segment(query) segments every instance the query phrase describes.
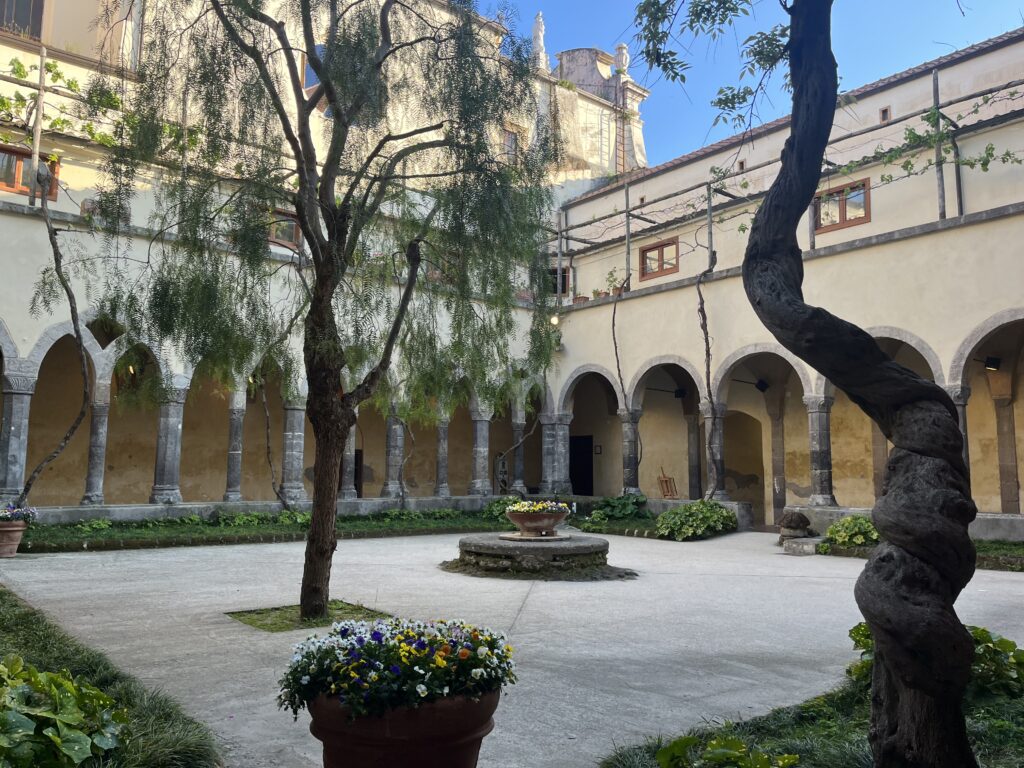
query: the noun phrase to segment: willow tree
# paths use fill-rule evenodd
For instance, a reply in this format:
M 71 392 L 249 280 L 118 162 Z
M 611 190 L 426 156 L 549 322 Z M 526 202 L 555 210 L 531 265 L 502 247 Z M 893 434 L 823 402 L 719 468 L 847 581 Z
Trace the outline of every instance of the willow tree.
M 134 80 L 96 82 L 124 101 L 124 118 L 115 128 L 99 213 L 108 230 L 105 309 L 132 334 L 173 345 L 191 364 L 208 361 L 238 378 L 269 350 L 286 358 L 292 324 L 300 337 L 309 415 L 315 438 L 313 511 L 301 590 L 301 614 L 308 618 L 327 614 L 340 466 L 357 407 L 373 397 L 394 363 L 403 359 L 407 392 L 447 390 L 459 379 L 488 380 L 496 392 L 505 370 L 537 369 L 550 353 L 550 336 L 540 320 L 523 321 L 515 296 L 526 287 L 543 303 L 547 272 L 539 256 L 548 201 L 543 181 L 555 153 L 554 133 L 535 103 L 530 44 L 477 13 L 474 0 L 436 2 L 305 0 L 165 0 L 147 4 L 147 42 Z M 155 192 L 150 241 L 140 248 L 137 231 L 127 228 L 144 182 L 153 181 Z M 268 249 L 270 232 L 294 244 L 286 255 Z M 115 22 L 124 3 L 114 0 L 107 23 Z M 302 237 L 281 236 L 281 225 Z
M 837 67 L 831 47 L 831 0 L 782 0 L 791 24 L 751 36 L 746 46 L 752 72 L 787 64 L 793 99 L 791 133 L 782 152 L 780 170 L 755 216 L 743 264 L 744 288 L 757 315 L 779 343 L 824 375 L 875 421 L 892 444 L 883 494 L 877 501 L 872 516 L 882 538 L 856 585 L 856 598 L 875 639 L 870 738 L 876 767 L 882 768 L 969 768 L 977 765 L 968 742 L 962 706 L 973 655 L 973 641 L 954 610 L 955 600 L 974 574 L 975 551 L 967 530 L 977 511 L 971 497 L 956 408 L 944 390 L 892 361 L 864 330 L 804 301 L 802 252 L 797 239 L 798 225 L 818 190 L 838 97 Z M 691 33 L 717 35 L 750 7 L 749 0 L 643 0 L 637 8 L 648 59 L 674 77 L 681 76 L 686 64 L 667 48 L 678 23 Z M 725 87 L 718 105 L 734 109 L 750 102 L 755 90 Z

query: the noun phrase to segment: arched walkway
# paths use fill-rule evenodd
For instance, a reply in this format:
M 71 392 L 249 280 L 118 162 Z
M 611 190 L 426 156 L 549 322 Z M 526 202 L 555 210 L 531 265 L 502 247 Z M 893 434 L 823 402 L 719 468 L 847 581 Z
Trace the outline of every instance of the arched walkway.
M 753 508 L 755 524 L 770 525 L 782 514 L 787 504 L 807 504 L 815 493 L 812 487 L 808 413 L 804 399 L 811 381 L 807 368 L 786 351 L 773 345 L 756 345 L 727 358 L 720 369 L 716 381 L 719 411 L 724 413 L 723 435 L 724 453 L 724 493 L 731 500 L 749 502 Z
M 184 408 L 181 451 L 180 488 L 184 502 L 219 502 L 225 496 L 229 434 L 229 408 L 234 385 L 207 365 L 201 364 L 193 374 Z
M 573 414 L 569 430 L 569 477 L 574 493 L 587 496 L 617 496 L 622 493 L 624 484 L 623 469 L 623 426 L 620 412 L 623 401 L 621 393 L 606 373 L 585 370 L 568 382 L 561 399 L 567 413 Z
M 243 432 L 241 493 L 244 499 L 255 501 L 275 501 L 276 497 L 273 488 L 273 482 L 282 483 L 283 460 L 284 406 L 282 395 L 282 381 L 280 368 L 271 361 L 264 361 L 247 380 L 246 409 Z M 268 438 L 274 473 L 272 482 L 271 470 L 268 461 Z
M 106 471 L 104 475 L 104 498 L 107 504 L 135 504 L 148 503 L 153 486 L 159 419 L 159 407 L 157 403 L 162 382 L 162 372 L 157 359 L 149 348 L 139 345 L 126 351 L 117 361 L 110 379 L 111 397 L 106 454 Z

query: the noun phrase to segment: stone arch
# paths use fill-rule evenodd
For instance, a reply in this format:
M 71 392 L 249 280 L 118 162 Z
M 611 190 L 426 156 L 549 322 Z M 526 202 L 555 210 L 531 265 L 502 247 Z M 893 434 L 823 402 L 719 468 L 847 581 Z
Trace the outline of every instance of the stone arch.
M 557 411 L 561 413 L 572 412 L 571 401 L 576 386 L 585 375 L 593 373 L 603 377 L 611 387 L 615 395 L 618 409 L 623 410 L 626 406 L 626 401 L 617 377 L 606 368 L 595 364 L 588 364 L 579 367 L 569 376 L 560 391 L 557 402 Z
M 932 374 L 933 381 L 940 386 L 945 386 L 945 375 L 938 355 L 932 346 L 915 334 L 904 329 L 891 326 L 877 326 L 866 329 L 867 333 L 877 340 L 891 339 L 902 342 L 915 351 L 923 358 Z M 834 385 L 819 373 L 815 372 L 815 392 L 828 396 L 835 396 L 835 391 Z
M 1024 307 L 1017 307 L 1004 310 L 992 316 L 974 328 L 963 341 L 953 356 L 948 379 L 951 386 L 968 387 L 967 374 L 968 365 L 975 350 L 990 336 L 1003 327 L 1012 323 L 1024 320 Z
M 0 317 L 0 353 L 5 360 L 12 360 L 19 357 L 19 350 L 4 321 Z
M 781 358 L 789 364 L 800 380 L 805 396 L 821 391 L 815 389 L 807 367 L 800 359 L 780 345 L 773 343 L 757 343 L 740 348 L 729 355 L 719 366 L 713 379 L 712 388 L 717 402 L 722 402 L 722 390 L 733 369 L 747 358 L 760 354 L 770 354 Z
M 51 326 L 44 330 L 25 359 L 28 364 L 31 375 L 37 376 L 43 361 L 47 354 L 56 342 L 65 336 L 74 336 L 74 331 L 71 319 Z M 86 354 L 94 373 L 98 378 L 97 360 L 103 356 L 103 350 L 85 324 L 87 318 L 83 315 L 80 325 Z
M 634 410 L 638 405 L 638 395 L 645 380 L 651 372 L 662 366 L 674 365 L 685 371 L 693 380 L 697 388 L 700 401 L 707 401 L 706 387 L 703 376 L 694 365 L 687 360 L 677 355 L 662 355 L 646 361 L 635 374 L 628 387 L 627 394 L 627 407 Z

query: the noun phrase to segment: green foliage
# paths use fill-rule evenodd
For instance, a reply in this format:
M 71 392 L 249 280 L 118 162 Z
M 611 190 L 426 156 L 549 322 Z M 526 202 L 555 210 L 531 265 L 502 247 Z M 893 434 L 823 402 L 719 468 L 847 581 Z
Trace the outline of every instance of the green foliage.
M 113 522 L 108 518 L 99 518 L 78 523 L 75 527 L 84 534 L 88 534 L 107 530 L 113 527 Z
M 971 668 L 971 676 L 965 696 L 966 701 L 972 705 L 984 705 L 1000 699 L 1024 697 L 1024 649 L 1019 648 L 1015 642 L 981 627 L 967 626 L 976 647 Z M 870 683 L 873 665 L 875 645 L 868 625 L 862 622 L 851 629 L 849 633 L 856 650 L 861 650 L 861 658 L 847 668 L 847 677 L 859 684 L 866 685 Z
M 480 513 L 481 517 L 487 520 L 501 521 L 506 520 L 506 512 L 509 506 L 520 501 L 519 496 L 507 496 L 494 499 L 486 504 L 482 509 Z
M 687 736 L 676 740 L 659 750 L 656 756 L 660 768 L 709 768 L 714 765 L 724 768 L 789 768 L 799 763 L 799 757 L 795 755 L 786 755 L 772 756 L 755 749 L 751 750 L 742 740 L 734 737 L 723 737 L 710 740 L 707 744 L 702 746 L 701 739 L 695 736 Z
M 640 494 L 628 494 L 618 497 L 607 497 L 598 502 L 590 518 L 596 522 L 606 522 L 610 520 L 635 519 L 648 517 L 649 513 L 646 508 L 647 497 Z
M 307 529 L 311 522 L 312 514 L 309 512 L 304 512 L 285 510 L 275 520 L 282 525 L 295 525 Z
M 397 508 L 388 510 L 383 513 L 383 519 L 391 523 L 398 522 L 418 522 L 424 520 L 424 514 L 416 510 L 404 508 Z
M 881 539 L 870 518 L 862 515 L 851 515 L 838 520 L 829 527 L 826 533 L 827 542 L 842 548 L 849 548 L 876 545 Z
M 62 768 L 79 765 L 93 757 L 100 757 L 119 746 L 127 717 L 123 711 L 115 709 L 114 701 L 98 689 L 81 680 L 73 680 L 67 672 L 39 672 L 17 655 L 9 654 L 0 663 L 0 766 L 7 768 Z
M 659 537 L 683 541 L 702 539 L 737 530 L 738 522 L 735 513 L 717 502 L 701 500 L 669 510 L 658 517 L 656 528 Z
M 252 512 L 219 512 L 213 519 L 214 523 L 220 527 L 249 527 L 263 525 L 272 522 L 273 518 L 267 514 Z

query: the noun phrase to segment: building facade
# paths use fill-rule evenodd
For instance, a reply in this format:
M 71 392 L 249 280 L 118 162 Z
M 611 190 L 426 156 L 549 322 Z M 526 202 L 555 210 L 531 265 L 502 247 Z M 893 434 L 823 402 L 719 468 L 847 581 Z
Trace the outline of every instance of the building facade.
M 544 381 L 501 408 L 470 401 L 436 426 L 405 424 L 366 405 L 351 439 L 338 498 L 343 511 L 354 498 L 482 496 L 512 490 L 604 496 L 639 491 L 652 497 L 700 498 L 707 490 L 708 462 L 719 465 L 717 498 L 750 504 L 755 523 L 771 524 L 786 506 L 828 511 L 870 507 L 880 491 L 887 453 L 885 438 L 844 395 L 776 344 L 752 313 L 742 289 L 740 267 L 751 217 L 775 173 L 789 124 L 783 119 L 648 169 L 640 115 L 647 92 L 629 78 L 629 52 L 576 49 L 548 57 L 541 19 L 533 29 L 540 108 L 558 112 L 566 159 L 551 179 L 559 203 L 550 246 L 554 281 L 564 294 L 558 311 L 562 344 Z M 961 409 L 976 501 L 985 515 L 1020 516 L 1019 482 L 1024 446 L 1015 422 L 1023 418 L 1018 371 L 1024 339 L 1023 267 L 1017 251 L 1024 229 L 1020 156 L 1024 155 L 1024 98 L 1021 94 L 1024 30 L 1018 30 L 844 94 L 837 111 L 818 198 L 804 221 L 806 297 L 869 330 L 898 362 L 946 387 Z M 30 501 L 40 507 L 86 506 L 82 514 L 110 514 L 118 506 L 272 502 L 267 440 L 285 490 L 297 502 L 310 492 L 314 445 L 301 399 L 285 400 L 273 372 L 267 377 L 267 405 L 244 384 L 228 388 L 206 372 L 183 365 L 171 349 L 146 349 L 128 374 L 119 363 L 127 352 L 93 323 L 86 338 L 95 391 L 88 421 L 38 483 Z M 13 141 L 1 147 L 0 223 L 6 255 L 0 319 L 3 376 L 0 493 L 12 498 L 33 466 L 52 449 L 78 409 L 81 389 L 69 320 L 29 312 L 33 285 L 50 258 L 43 225 L 26 201 L 24 148 Z M 34 2 L 0 34 L 1 59 L 38 57 L 39 44 L 73 76 L 84 80 L 106 55 L 132 61 L 146 39 L 141 18 L 127 27 L 116 52 L 59 31 L 61 0 Z M 43 135 L 44 152 L 59 155 L 59 176 L 73 194 L 58 195 L 52 206 L 67 226 L 86 228 L 81 205 L 95 193 L 103 152 L 96 144 L 54 130 Z M 138 378 L 159 375 L 172 383 L 170 400 L 158 407 L 135 404 L 121 394 Z M 708 375 L 698 316 L 697 280 L 714 254 L 715 266 L 702 280 L 713 351 Z M 31 80 L 4 75 L 0 89 L 30 89 Z M 508 126 L 519 137 L 529 126 Z

